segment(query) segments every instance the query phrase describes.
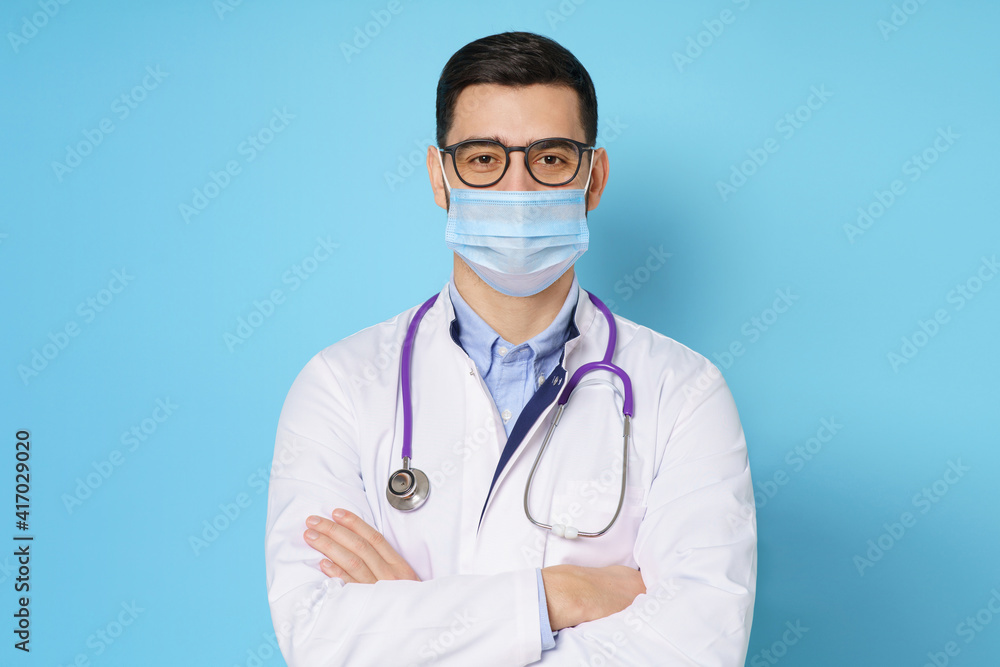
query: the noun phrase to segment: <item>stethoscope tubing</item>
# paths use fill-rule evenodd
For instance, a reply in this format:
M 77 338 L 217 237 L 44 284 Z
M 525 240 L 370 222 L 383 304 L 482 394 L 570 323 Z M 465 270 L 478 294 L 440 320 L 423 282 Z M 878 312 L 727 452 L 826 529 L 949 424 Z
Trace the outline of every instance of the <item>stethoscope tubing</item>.
M 532 524 L 567 538 L 584 537 L 598 537 L 610 530 L 620 514 L 626 494 L 630 424 L 634 408 L 631 382 L 627 373 L 612 361 L 617 342 L 617 329 L 613 314 L 594 294 L 589 294 L 590 300 L 604 316 L 609 326 L 608 344 L 602 360 L 587 363 L 578 368 L 564 387 L 557 401 L 557 409 L 533 464 L 525 487 L 524 500 L 525 514 Z M 609 523 L 598 532 L 579 531 L 571 526 L 546 524 L 538 521 L 531 515 L 528 502 L 532 482 L 542 456 L 560 420 L 570 396 L 586 374 L 598 370 L 608 371 L 618 376 L 624 386 L 623 409 L 623 456 L 621 488 L 617 507 Z M 387 498 L 394 507 L 403 511 L 411 511 L 423 504 L 429 492 L 429 483 L 425 474 L 416 469 L 411 469 L 409 464 L 412 457 L 412 435 L 411 364 L 413 344 L 419 324 L 428 310 L 434 305 L 439 295 L 435 294 L 420 306 L 407 329 L 402 348 L 401 365 L 401 382 L 403 417 L 403 441 L 402 450 L 403 468 L 392 475 L 387 490 Z M 393 490 L 393 481 L 401 476 L 406 488 L 401 492 Z
M 439 295 L 435 294 L 420 306 L 409 326 L 403 343 L 401 355 L 401 375 L 403 414 L 403 436 L 402 457 L 407 463 L 412 457 L 412 411 L 410 370 L 413 345 L 418 325 L 426 313 L 435 303 Z
M 595 532 L 578 531 L 574 534 L 566 534 L 566 528 L 573 530 L 572 527 L 564 526 L 557 528 L 552 525 L 537 521 L 531 514 L 529 507 L 529 497 L 532 481 L 541 458 L 560 419 L 565 408 L 565 404 L 561 404 L 558 408 L 553 420 L 540 447 L 533 464 L 525 487 L 524 500 L 524 512 L 531 523 L 539 527 L 559 533 L 561 537 L 567 537 L 571 539 L 578 537 L 599 537 L 603 535 L 613 526 L 621 511 L 626 492 L 628 464 L 628 443 L 630 435 L 630 415 L 624 415 L 623 440 L 623 458 L 620 497 L 615 512 L 609 523 L 602 530 Z

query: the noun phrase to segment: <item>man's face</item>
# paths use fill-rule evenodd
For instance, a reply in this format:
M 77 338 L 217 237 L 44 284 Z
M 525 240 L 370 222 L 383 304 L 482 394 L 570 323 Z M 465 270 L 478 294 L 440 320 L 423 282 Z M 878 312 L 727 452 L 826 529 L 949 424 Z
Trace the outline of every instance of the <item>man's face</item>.
M 526 146 L 539 139 L 562 137 L 582 142 L 586 140 L 579 113 L 579 100 L 576 91 L 566 86 L 558 85 L 536 84 L 524 87 L 514 87 L 491 84 L 477 84 L 466 88 L 460 93 L 455 106 L 452 125 L 446 137 L 445 146 L 469 139 L 494 139 L 508 146 Z M 543 185 L 534 180 L 525 167 L 523 151 L 510 154 L 510 164 L 503 178 L 498 183 L 483 189 L 520 191 L 558 189 Z M 596 207 L 607 173 L 607 159 L 602 149 L 597 155 L 588 195 L 588 211 Z M 435 148 L 431 147 L 428 156 L 428 166 L 435 192 L 435 199 L 439 206 L 446 208 L 444 187 Z M 591 157 L 589 152 L 583 158 L 579 172 L 573 181 L 558 188 L 583 188 L 587 180 Z M 467 188 L 459 179 L 450 156 L 442 155 L 450 187 Z

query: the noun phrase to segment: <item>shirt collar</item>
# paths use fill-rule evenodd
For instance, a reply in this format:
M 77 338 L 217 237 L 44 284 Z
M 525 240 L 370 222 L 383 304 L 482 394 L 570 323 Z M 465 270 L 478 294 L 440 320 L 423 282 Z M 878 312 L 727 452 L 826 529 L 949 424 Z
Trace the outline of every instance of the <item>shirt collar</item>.
M 452 338 L 456 340 L 474 362 L 482 376 L 488 375 L 493 359 L 492 348 L 500 337 L 464 300 L 455 286 L 453 273 L 448 285 L 449 295 L 455 311 L 455 319 L 451 324 Z M 574 316 L 579 296 L 578 278 L 574 275 L 573 281 L 563 305 L 553 321 L 547 328 L 526 342 L 538 359 L 563 347 L 568 340 L 579 334 L 574 321 Z

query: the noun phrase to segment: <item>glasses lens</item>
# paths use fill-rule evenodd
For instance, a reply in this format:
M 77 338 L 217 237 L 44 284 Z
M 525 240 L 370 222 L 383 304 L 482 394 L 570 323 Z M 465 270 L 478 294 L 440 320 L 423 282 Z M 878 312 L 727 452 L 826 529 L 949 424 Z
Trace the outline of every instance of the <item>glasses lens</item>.
M 479 141 L 465 142 L 457 147 L 454 154 L 456 168 L 460 177 L 466 182 L 472 185 L 488 185 L 498 180 L 504 171 L 506 156 L 503 146 L 494 141 Z
M 546 140 L 533 145 L 528 152 L 528 163 L 532 174 L 541 182 L 548 185 L 558 185 L 563 184 L 570 180 L 577 172 L 581 157 L 581 151 L 576 145 L 570 142 L 559 140 Z

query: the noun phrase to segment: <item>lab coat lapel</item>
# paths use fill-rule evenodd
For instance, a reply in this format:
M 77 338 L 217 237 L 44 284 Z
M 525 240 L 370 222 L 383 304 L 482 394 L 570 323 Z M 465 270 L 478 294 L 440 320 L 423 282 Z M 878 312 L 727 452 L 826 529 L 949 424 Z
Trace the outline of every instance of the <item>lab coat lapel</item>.
M 566 343 L 564 349 L 565 353 L 561 364 L 567 371 L 559 387 L 564 386 L 574 371 L 593 357 L 595 361 L 601 357 L 601 353 L 594 352 L 596 345 L 593 341 L 595 319 L 599 316 L 599 312 L 590 300 L 588 293 L 580 287 L 574 320 L 580 335 Z M 561 391 L 561 387 L 556 395 L 537 418 L 509 458 L 496 480 L 483 508 L 479 529 L 486 522 L 490 507 L 520 458 L 528 451 L 532 457 L 536 454 L 544 433 L 538 434 L 540 427 L 547 429 Z M 515 484 L 519 484 L 519 492 L 523 494 L 523 484 L 527 477 L 527 471 L 516 476 Z
M 491 446 L 475 453 L 468 461 L 463 470 L 464 499 L 461 512 L 463 535 L 478 535 L 483 511 L 493 485 L 496 468 L 503 452 L 507 439 L 501 416 L 488 387 L 472 361 L 456 341 L 456 346 L 468 365 L 469 377 L 463 379 L 477 383 L 480 393 L 468 392 L 464 398 L 467 409 L 465 413 L 467 442 L 470 434 L 474 442 L 478 442 L 481 433 L 488 431 L 490 435 L 489 442 Z M 474 549 L 474 540 L 470 540 L 463 555 L 463 564 L 470 567 L 475 558 Z M 450 299 L 448 303 L 450 322 L 455 316 Z
M 427 474 L 432 482 L 428 506 L 437 503 L 436 508 L 442 509 L 441 500 L 448 496 L 451 500 L 443 511 L 451 515 L 457 540 L 457 572 L 472 571 L 475 541 L 480 515 L 505 435 L 491 397 L 477 372 L 473 372 L 474 363 L 451 336 L 451 322 L 456 318 L 446 284 L 435 304 L 426 314 L 418 329 L 411 364 L 413 415 L 413 464 Z M 399 467 L 398 444 L 386 464 L 386 475 Z M 402 418 L 400 409 L 397 439 L 401 442 Z M 444 489 L 460 489 L 460 493 L 443 495 Z

